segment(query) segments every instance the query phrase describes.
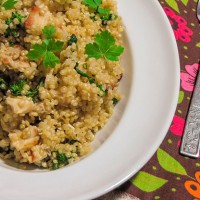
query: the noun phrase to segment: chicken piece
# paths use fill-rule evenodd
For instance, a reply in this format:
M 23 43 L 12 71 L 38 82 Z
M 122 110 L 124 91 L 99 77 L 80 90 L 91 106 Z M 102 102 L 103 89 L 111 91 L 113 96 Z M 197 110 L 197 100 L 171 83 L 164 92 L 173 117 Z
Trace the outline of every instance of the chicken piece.
M 7 97 L 5 103 L 6 101 L 6 104 L 10 106 L 12 110 L 15 114 L 25 114 L 30 112 L 35 109 L 35 105 L 34 105 L 33 101 L 28 98 L 24 96 L 19 96 L 21 97 Z
M 13 113 L 11 109 L 7 109 L 6 113 L 5 114 L 1 116 L 0 125 L 3 131 L 9 132 L 18 128 L 22 120 L 22 116 L 20 116 L 16 114 Z
M 43 28 L 48 24 L 50 19 L 52 16 L 52 14 L 48 11 L 44 11 L 46 12 L 42 13 L 40 8 L 36 6 L 34 6 L 31 11 L 29 15 L 24 24 L 26 29 L 31 33 L 31 32 L 35 32 L 35 31 L 39 34 L 41 33 Z
M 11 147 L 15 148 L 17 151 L 30 149 L 34 146 L 38 144 L 40 138 L 38 132 L 38 128 L 35 126 L 32 126 L 28 127 L 22 131 L 20 130 L 15 130 L 9 133 L 9 135 L 10 143 Z
M 55 38 L 57 38 L 57 37 L 62 40 L 64 40 L 67 38 L 68 34 L 66 30 L 65 25 L 63 27 L 63 24 L 66 24 L 65 19 L 65 18 L 56 17 L 52 15 L 53 14 L 49 11 L 47 6 L 43 6 L 45 7 L 41 10 L 39 7 L 35 6 L 34 6 L 31 11 L 29 15 L 24 24 L 27 32 L 31 34 L 31 33 L 35 35 L 41 35 L 44 27 L 49 25 L 53 25 L 55 26 L 57 30 L 56 31 Z
M 33 76 L 35 71 L 36 71 L 36 64 L 32 62 L 29 62 L 25 55 L 25 51 L 21 46 L 17 45 L 13 46 L 14 47 L 6 46 L 3 43 L 0 47 L 1 48 L 0 55 L 0 69 L 4 70 L 4 68 L 6 68 L 10 70 L 18 71 L 24 73 L 24 75 L 28 77 Z
M 19 162 L 23 163 L 24 162 L 33 163 L 39 166 L 41 166 L 41 161 L 48 156 L 49 148 L 48 146 L 41 144 L 43 145 L 39 145 L 39 144 L 34 146 L 30 149 L 22 149 L 21 151 L 17 151 L 15 148 L 14 152 L 16 161 Z
M 47 157 L 48 152 L 47 149 L 46 147 L 45 149 L 45 145 L 37 145 L 33 147 L 32 146 L 31 152 L 32 150 L 32 160 L 29 160 L 30 163 L 40 163 L 40 161 L 44 159 L 46 157 Z

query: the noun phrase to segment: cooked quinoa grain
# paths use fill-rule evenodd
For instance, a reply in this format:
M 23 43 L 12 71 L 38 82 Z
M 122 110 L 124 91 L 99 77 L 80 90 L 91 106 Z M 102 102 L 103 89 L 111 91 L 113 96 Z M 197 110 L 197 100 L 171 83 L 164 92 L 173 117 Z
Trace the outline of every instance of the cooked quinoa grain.
M 93 8 L 83 0 L 19 0 L 9 9 L 0 7 L 0 157 L 4 159 L 13 159 L 17 162 L 22 163 L 34 164 L 40 167 L 54 170 L 74 162 L 91 151 L 91 143 L 95 137 L 95 133 L 101 129 L 112 115 L 114 107 L 121 97 L 118 91 L 118 86 L 123 74 L 123 70 L 119 61 L 123 51 L 121 34 L 123 30 L 121 17 L 117 13 L 117 5 L 115 0 L 103 0 L 98 8 Z M 115 52 L 115 56 L 101 50 L 108 44 L 105 40 L 101 43 L 94 43 L 99 36 L 114 39 L 111 45 Z M 95 51 L 95 44 L 100 50 Z

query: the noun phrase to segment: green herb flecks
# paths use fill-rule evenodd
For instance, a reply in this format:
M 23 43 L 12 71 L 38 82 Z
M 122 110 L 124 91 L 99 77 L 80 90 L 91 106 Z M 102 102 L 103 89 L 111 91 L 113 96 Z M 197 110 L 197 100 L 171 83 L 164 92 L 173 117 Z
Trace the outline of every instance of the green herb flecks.
M 73 44 L 73 43 L 77 43 L 78 40 L 75 34 L 73 34 L 70 36 L 70 40 L 69 38 L 67 45 L 69 46 Z
M 72 145 L 77 142 L 80 142 L 78 140 L 74 139 L 65 139 L 63 142 L 63 144 L 69 143 L 68 144 Z
M 3 4 L 1 0 L 1 6 L 5 8 L 5 10 L 9 10 L 13 8 L 14 6 L 18 1 L 19 0 L 9 0 L 5 1 Z
M 65 153 L 54 152 L 56 153 L 56 157 L 57 163 L 53 163 L 52 168 L 54 170 L 59 169 L 59 168 L 69 164 L 68 158 L 67 157 Z
M 107 25 L 108 21 L 112 20 L 113 15 L 112 14 L 109 14 L 105 15 L 101 17 L 102 21 L 102 25 L 105 25 L 103 26 Z
M 102 3 L 102 0 L 84 0 L 84 3 L 90 8 L 94 9 L 96 14 L 97 13 L 98 13 L 102 15 L 110 13 L 110 9 L 106 8 L 102 8 L 100 7 Z
M 116 105 L 119 101 L 119 99 L 115 98 L 113 98 L 112 101 L 113 101 L 113 105 Z
M 15 44 L 16 42 L 20 42 L 20 38 L 24 38 L 23 37 L 25 34 L 25 30 L 23 22 L 22 24 L 22 19 L 25 18 L 25 17 L 18 13 L 14 13 L 13 11 L 11 18 L 8 18 L 6 21 L 6 25 L 8 25 L 8 27 L 5 32 L 4 35 L 6 38 L 11 37 L 9 38 L 10 42 L 10 43 Z M 18 24 L 14 24 L 14 20 L 17 19 L 19 23 Z M 13 24 L 12 28 L 11 28 L 10 24 Z
M 79 142 L 79 141 L 75 139 L 71 139 L 66 143 L 70 143 L 68 144 L 72 145 L 77 142 Z
M 11 92 L 13 96 L 20 96 L 22 91 L 23 91 L 24 86 L 28 83 L 27 82 L 25 79 L 20 79 L 22 80 L 19 80 L 14 83 L 9 86 L 11 87 L 9 87 Z
M 12 15 L 10 19 L 9 17 L 6 21 L 6 24 L 9 25 L 15 20 L 13 19 L 17 19 L 19 22 L 20 23 L 21 23 L 23 18 L 25 17 L 21 15 L 22 14 L 12 12 Z
M 39 98 L 39 88 L 43 86 L 44 84 L 44 78 L 41 78 L 38 83 L 36 87 L 35 88 L 31 88 L 27 91 L 26 95 L 27 97 L 31 97 L 32 98 L 34 102 Z
M 27 55 L 28 58 L 33 61 L 37 61 L 39 59 L 43 59 L 43 66 L 46 68 L 51 67 L 49 68 L 54 68 L 56 65 L 60 63 L 60 61 L 59 57 L 56 56 L 55 53 L 61 51 L 63 47 L 64 43 L 65 42 L 53 40 L 53 37 L 56 32 L 56 30 L 54 26 L 52 25 L 48 26 L 45 26 L 43 30 L 43 33 L 46 38 L 42 43 L 43 44 L 37 44 L 33 45 L 31 49 Z
M 8 87 L 7 88 L 8 90 L 9 88 L 13 96 L 20 96 L 23 90 L 25 85 L 28 84 L 28 81 L 24 79 L 20 79 L 22 80 L 19 80 L 13 83 Z M 30 87 L 30 89 L 26 92 L 25 96 L 30 97 L 31 97 L 33 101 L 36 101 L 39 97 L 39 91 L 38 93 L 39 88 L 43 86 L 44 80 L 44 78 L 41 78 L 38 83 L 36 87 Z
M 103 86 L 102 85 L 97 83 L 94 78 L 92 78 L 86 73 L 80 70 L 78 67 L 79 64 L 77 62 L 74 68 L 78 74 L 79 74 L 84 77 L 88 79 L 88 80 L 92 85 L 94 83 L 100 90 L 102 92 L 102 96 L 105 96 L 107 93 L 107 91 L 103 89 Z
M 59 168 L 59 164 L 57 163 L 53 163 L 52 168 L 54 170 L 60 169 Z
M 95 36 L 93 45 L 92 43 L 87 44 L 85 50 L 86 48 L 86 53 L 88 56 L 88 58 L 94 58 L 99 59 L 97 58 L 103 57 L 107 59 L 108 60 L 115 61 L 119 61 L 119 59 L 118 57 L 123 53 L 124 49 L 122 46 L 119 46 L 115 45 L 115 39 L 110 33 L 108 30 L 105 30 Z
M 30 98 L 35 99 L 36 96 L 38 96 L 38 90 L 34 88 L 29 88 L 31 89 L 27 91 L 26 96 L 28 97 L 32 97 Z

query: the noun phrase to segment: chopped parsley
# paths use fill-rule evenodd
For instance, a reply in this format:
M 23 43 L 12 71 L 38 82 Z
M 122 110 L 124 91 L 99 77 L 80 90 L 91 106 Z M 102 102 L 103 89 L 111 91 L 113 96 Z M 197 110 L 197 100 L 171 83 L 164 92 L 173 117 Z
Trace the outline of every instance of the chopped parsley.
M 72 145 L 77 142 L 80 142 L 78 140 L 74 139 L 70 139 L 67 143 L 71 144 Z
M 102 4 L 102 0 L 84 0 L 84 3 L 90 8 L 95 9 L 95 13 L 98 13 L 104 15 L 104 14 L 108 14 L 110 11 L 110 9 L 106 8 L 101 8 L 100 5 Z
M 59 168 L 59 164 L 57 163 L 53 163 L 52 168 L 54 170 L 60 169 Z
M 34 99 L 38 94 L 38 90 L 35 88 L 29 88 L 31 89 L 27 91 L 26 96 L 29 97 L 33 98 Z
M 54 170 L 58 169 L 63 166 L 70 164 L 69 163 L 68 159 L 65 153 L 54 152 L 56 153 L 56 157 L 57 163 L 53 163 L 52 168 Z
M 84 77 L 86 77 L 91 84 L 93 84 L 93 83 L 99 88 L 102 93 L 102 96 L 105 96 L 107 93 L 107 91 L 103 89 L 103 86 L 102 85 L 97 83 L 94 78 L 92 78 L 86 73 L 80 70 L 78 67 L 79 64 L 77 62 L 74 68 L 78 74 L 79 74 Z
M 22 19 L 25 18 L 25 17 L 18 13 L 16 13 L 12 12 L 12 16 L 6 20 L 6 25 L 8 25 L 8 27 L 5 32 L 4 35 L 6 38 L 11 37 L 11 39 L 10 43 L 16 44 L 14 43 L 19 42 L 20 42 L 20 38 L 24 36 L 25 34 L 25 30 L 23 22 L 22 24 Z M 14 25 L 11 29 L 10 24 L 14 22 L 15 19 L 17 19 L 19 23 L 19 24 Z
M 53 68 L 57 65 L 56 64 L 60 63 L 59 57 L 56 56 L 55 53 L 61 51 L 63 47 L 64 43 L 64 42 L 54 40 L 53 37 L 53 36 L 56 32 L 56 30 L 54 26 L 52 25 L 48 26 L 45 26 L 43 30 L 43 33 L 46 38 L 42 43 L 43 44 L 34 44 L 31 49 L 27 55 L 28 58 L 33 61 L 37 61 L 37 60 L 42 58 L 43 60 L 43 66 L 46 68 L 51 67 L 49 68 Z
M 8 0 L 6 1 L 2 4 L 1 2 L 1 6 L 5 8 L 5 10 L 8 10 L 13 8 L 14 6 L 18 1 L 19 0 Z M 1 1 L 2 3 L 2 0 Z
M 111 14 L 107 14 L 109 15 L 105 15 L 101 17 L 102 21 L 102 25 L 107 25 L 108 21 L 112 20 L 113 15 Z
M 20 80 L 19 80 L 10 85 L 9 88 L 13 96 L 20 96 L 22 91 L 23 91 L 25 85 L 28 84 L 27 81 L 28 80 L 22 79 Z M 33 101 L 37 101 L 35 100 L 38 99 L 39 93 L 38 91 L 41 86 L 43 86 L 44 80 L 44 78 L 41 78 L 39 81 L 39 82 L 36 87 L 30 87 L 30 89 L 26 92 L 25 96 L 30 97 L 31 97 Z M 8 87 L 7 88 L 8 90 Z
M 6 21 L 6 24 L 9 25 L 15 20 L 13 19 L 18 19 L 19 23 L 21 23 L 23 18 L 25 17 L 21 15 L 22 14 L 12 12 L 12 15 L 10 19 L 9 17 Z
M 73 43 L 77 43 L 78 40 L 75 34 L 73 34 L 70 36 L 70 40 L 69 38 L 67 45 L 69 46 L 73 44 Z
M 119 99 L 115 98 L 113 98 L 112 101 L 113 101 L 113 105 L 116 105 L 119 101 Z
M 24 86 L 28 83 L 27 82 L 25 79 L 20 79 L 22 80 L 19 80 L 14 83 L 10 85 L 10 90 L 13 96 L 20 96 L 22 91 L 23 91 Z
M 97 58 L 103 57 L 107 59 L 108 60 L 114 61 L 118 61 L 119 60 L 118 57 L 123 53 L 124 49 L 122 46 L 119 46 L 115 45 L 115 39 L 110 33 L 108 30 L 105 30 L 95 36 L 93 45 L 92 43 L 87 44 L 85 50 L 86 48 L 86 53 L 88 56 L 88 58 L 94 58 L 99 59 Z
M 39 88 L 43 86 L 44 84 L 44 78 L 41 78 L 38 83 L 36 87 L 32 88 L 29 89 L 26 94 L 27 97 L 31 97 L 35 103 L 36 99 L 40 98 L 39 97 Z

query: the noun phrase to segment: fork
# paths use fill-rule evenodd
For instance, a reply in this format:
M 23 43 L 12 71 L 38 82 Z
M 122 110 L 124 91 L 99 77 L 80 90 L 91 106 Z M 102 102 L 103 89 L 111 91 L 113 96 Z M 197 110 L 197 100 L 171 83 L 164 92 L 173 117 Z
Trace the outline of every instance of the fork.
M 194 91 L 189 109 L 186 122 L 182 140 L 182 143 L 180 149 L 180 153 L 183 155 L 190 157 L 196 158 L 199 156 L 200 142 L 200 71 L 197 76 L 197 80 L 196 82 Z M 197 17 L 200 22 L 200 1 L 198 1 L 197 8 Z

